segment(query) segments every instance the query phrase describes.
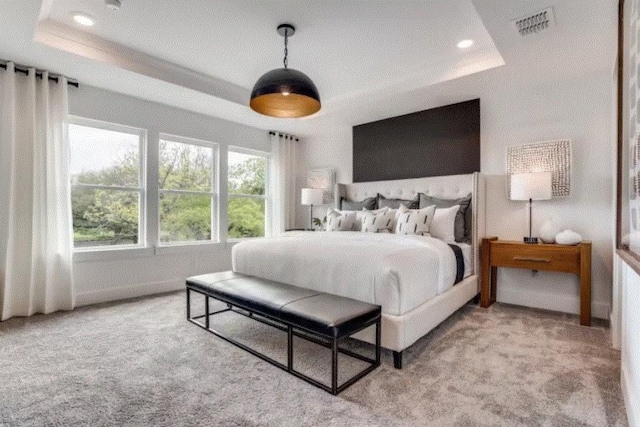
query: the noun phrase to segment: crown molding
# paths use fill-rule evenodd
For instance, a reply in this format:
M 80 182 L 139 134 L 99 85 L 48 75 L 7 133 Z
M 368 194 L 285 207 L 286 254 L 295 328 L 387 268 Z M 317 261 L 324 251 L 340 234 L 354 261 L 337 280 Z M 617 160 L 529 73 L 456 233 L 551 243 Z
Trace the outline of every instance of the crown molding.
M 119 44 L 111 42 L 97 36 L 48 20 L 38 21 L 34 36 L 34 40 L 48 46 L 93 60 L 112 65 L 122 69 L 206 94 L 244 106 L 248 106 L 250 90 L 224 80 L 205 75 Z

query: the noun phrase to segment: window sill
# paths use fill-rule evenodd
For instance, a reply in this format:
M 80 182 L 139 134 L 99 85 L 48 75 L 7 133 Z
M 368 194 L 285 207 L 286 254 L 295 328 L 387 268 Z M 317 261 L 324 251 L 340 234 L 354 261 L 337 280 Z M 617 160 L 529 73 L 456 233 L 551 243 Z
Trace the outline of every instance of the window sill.
M 73 255 L 73 261 L 80 263 L 85 262 L 104 261 L 121 260 L 133 258 L 150 257 L 154 255 L 154 249 L 151 247 L 131 247 L 133 248 L 119 247 L 121 248 L 83 250 L 75 251 Z
M 73 259 L 75 263 L 106 261 L 114 261 L 138 258 L 143 258 L 157 256 L 187 254 L 214 252 L 223 250 L 227 248 L 226 244 L 222 242 L 198 242 L 194 243 L 184 243 L 169 245 L 150 247 L 140 247 L 128 248 L 124 247 L 108 249 L 102 249 L 79 250 L 74 252 Z
M 191 253 L 212 252 L 225 249 L 226 245 L 222 242 L 196 242 L 192 243 L 178 243 L 169 245 L 155 246 L 155 255 L 167 255 Z

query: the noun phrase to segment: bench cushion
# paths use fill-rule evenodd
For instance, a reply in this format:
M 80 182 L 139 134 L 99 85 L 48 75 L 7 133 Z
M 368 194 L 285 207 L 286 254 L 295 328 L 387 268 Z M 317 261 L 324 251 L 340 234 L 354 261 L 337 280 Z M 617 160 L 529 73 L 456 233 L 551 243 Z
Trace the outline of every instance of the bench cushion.
M 282 306 L 282 319 L 288 322 L 297 324 L 318 333 L 335 337 L 339 337 L 352 334 L 363 325 L 376 320 L 381 314 L 381 307 L 376 305 L 332 294 L 322 293 L 312 297 L 298 300 Z
M 213 297 L 242 307 L 251 310 L 279 318 L 282 306 L 299 299 L 317 295 L 317 292 L 280 283 L 230 272 L 223 272 L 191 277 L 187 279 L 187 286 L 200 290 Z
M 338 337 L 352 334 L 364 324 L 376 320 L 381 314 L 380 306 L 340 296 L 320 292 L 308 289 L 230 272 L 221 272 L 187 278 L 187 286 L 200 291 L 215 298 L 246 309 L 267 315 L 323 335 Z

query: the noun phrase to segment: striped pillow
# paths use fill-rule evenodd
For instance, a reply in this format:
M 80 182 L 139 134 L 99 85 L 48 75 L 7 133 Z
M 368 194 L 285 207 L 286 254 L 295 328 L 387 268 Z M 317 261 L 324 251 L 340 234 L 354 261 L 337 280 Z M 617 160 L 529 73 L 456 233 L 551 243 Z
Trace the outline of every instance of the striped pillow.
M 435 215 L 435 206 L 436 205 L 417 210 L 407 209 L 405 206 L 401 205 L 399 209 L 399 213 L 395 230 L 397 234 L 430 236 L 430 230 L 431 224 Z
M 339 211 L 330 209 L 327 215 L 326 231 L 357 231 L 358 215 L 361 212 L 353 211 Z
M 393 209 L 384 208 L 376 211 L 364 211 L 362 218 L 362 232 L 377 233 L 385 231 L 391 231 L 395 217 L 395 213 Z

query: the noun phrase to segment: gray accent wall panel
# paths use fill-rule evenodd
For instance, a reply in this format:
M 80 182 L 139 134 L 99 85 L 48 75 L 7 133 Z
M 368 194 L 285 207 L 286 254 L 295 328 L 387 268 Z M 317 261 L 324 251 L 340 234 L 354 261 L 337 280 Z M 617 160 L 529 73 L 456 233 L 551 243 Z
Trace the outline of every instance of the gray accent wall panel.
M 360 125 L 353 127 L 353 182 L 360 182 L 401 179 L 473 173 L 480 170 L 480 98 Z

